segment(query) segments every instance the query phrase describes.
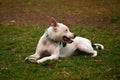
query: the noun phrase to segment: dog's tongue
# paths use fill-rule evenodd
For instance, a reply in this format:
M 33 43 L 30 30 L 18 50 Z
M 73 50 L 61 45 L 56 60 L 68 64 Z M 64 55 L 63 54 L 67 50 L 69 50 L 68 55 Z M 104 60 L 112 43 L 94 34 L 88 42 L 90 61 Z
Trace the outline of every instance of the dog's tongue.
M 72 43 L 73 41 L 73 40 L 65 36 L 64 35 L 63 40 L 69 43 Z
M 72 43 L 74 41 L 70 39 L 68 42 L 68 43 Z

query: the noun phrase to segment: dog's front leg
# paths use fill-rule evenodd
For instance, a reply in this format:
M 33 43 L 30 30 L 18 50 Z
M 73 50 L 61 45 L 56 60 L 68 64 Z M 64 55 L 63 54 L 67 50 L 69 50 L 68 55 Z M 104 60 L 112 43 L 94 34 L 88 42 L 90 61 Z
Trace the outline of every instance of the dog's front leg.
M 44 45 L 42 45 L 40 41 L 39 42 L 36 48 L 36 52 L 32 55 L 29 56 L 25 58 L 26 61 L 35 62 L 36 62 L 38 58 L 40 58 L 42 53 L 44 50 Z
M 47 57 L 45 57 L 36 61 L 37 63 L 41 63 L 44 62 L 48 60 L 56 60 L 60 57 L 59 56 L 55 54 Z
M 36 61 L 37 63 L 41 63 L 48 60 L 55 60 L 59 58 L 60 53 L 59 50 L 60 52 L 60 47 L 58 46 L 51 45 L 49 49 L 48 48 L 48 52 L 49 52 L 51 56 L 45 57 L 42 58 Z

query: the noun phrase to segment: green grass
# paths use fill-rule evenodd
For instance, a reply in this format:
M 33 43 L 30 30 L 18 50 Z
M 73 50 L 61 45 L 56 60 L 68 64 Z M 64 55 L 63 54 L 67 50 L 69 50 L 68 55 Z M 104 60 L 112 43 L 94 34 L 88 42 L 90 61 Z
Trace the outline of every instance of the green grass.
M 119 80 L 120 78 L 120 33 L 113 30 L 109 30 L 109 29 L 104 30 L 93 27 L 86 27 L 82 26 L 76 27 L 71 27 L 71 30 L 76 34 L 87 38 L 91 40 L 95 43 L 96 42 L 98 42 L 104 44 L 105 48 L 106 49 L 102 51 L 98 51 L 98 56 L 94 58 L 91 58 L 90 55 L 84 54 L 86 55 L 79 55 L 73 56 L 66 58 L 62 58 L 58 60 L 54 61 L 48 61 L 41 64 L 35 64 L 27 62 L 24 61 L 25 57 L 34 53 L 37 43 L 41 35 L 43 34 L 44 30 L 47 27 L 40 26 L 42 27 L 24 25 L 22 26 L 8 26 L 0 25 L 0 80 Z
M 115 23 L 119 21 L 120 21 L 120 16 L 116 16 L 118 17 L 115 17 L 111 19 L 111 23 Z

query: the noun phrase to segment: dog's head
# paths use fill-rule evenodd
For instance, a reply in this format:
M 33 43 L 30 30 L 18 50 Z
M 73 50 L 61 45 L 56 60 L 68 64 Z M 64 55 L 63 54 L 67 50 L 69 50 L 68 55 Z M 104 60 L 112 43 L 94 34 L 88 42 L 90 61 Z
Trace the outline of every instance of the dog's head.
M 61 23 L 58 23 L 53 17 L 51 20 L 51 25 L 48 29 L 49 34 L 50 38 L 56 41 L 63 42 L 71 43 L 74 41 L 72 39 L 74 38 L 74 34 L 71 32 L 70 32 L 69 28 L 65 25 Z

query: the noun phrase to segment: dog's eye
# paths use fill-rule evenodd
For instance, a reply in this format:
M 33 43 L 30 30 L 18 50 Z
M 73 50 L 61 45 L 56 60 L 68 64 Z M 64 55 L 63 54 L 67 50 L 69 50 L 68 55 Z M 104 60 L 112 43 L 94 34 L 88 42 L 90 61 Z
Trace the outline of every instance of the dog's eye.
M 65 31 L 67 32 L 69 30 L 66 29 Z

